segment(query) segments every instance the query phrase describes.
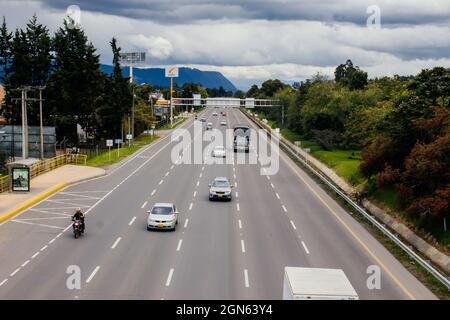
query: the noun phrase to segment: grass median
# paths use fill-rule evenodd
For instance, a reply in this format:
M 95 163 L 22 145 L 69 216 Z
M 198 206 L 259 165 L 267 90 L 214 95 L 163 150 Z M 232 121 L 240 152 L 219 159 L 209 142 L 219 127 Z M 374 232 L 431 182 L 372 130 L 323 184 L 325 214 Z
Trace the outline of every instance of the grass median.
M 130 146 L 126 145 L 120 148 L 111 148 L 111 151 L 106 152 L 92 158 L 87 161 L 86 165 L 96 167 L 101 167 L 110 165 L 119 162 L 129 156 L 133 154 L 143 147 L 156 141 L 160 137 L 143 134 L 135 139 L 133 144 Z

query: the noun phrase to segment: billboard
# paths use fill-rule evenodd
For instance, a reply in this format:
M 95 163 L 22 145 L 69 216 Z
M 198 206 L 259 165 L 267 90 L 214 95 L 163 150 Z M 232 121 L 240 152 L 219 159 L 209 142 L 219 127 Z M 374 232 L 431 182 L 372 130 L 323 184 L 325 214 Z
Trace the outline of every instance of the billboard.
M 178 77 L 179 75 L 179 68 L 177 67 L 166 67 L 165 70 L 165 77 L 173 78 L 174 77 Z
M 20 191 L 29 192 L 30 190 L 30 171 L 28 167 L 14 167 L 10 170 L 12 170 L 12 190 L 15 191 Z

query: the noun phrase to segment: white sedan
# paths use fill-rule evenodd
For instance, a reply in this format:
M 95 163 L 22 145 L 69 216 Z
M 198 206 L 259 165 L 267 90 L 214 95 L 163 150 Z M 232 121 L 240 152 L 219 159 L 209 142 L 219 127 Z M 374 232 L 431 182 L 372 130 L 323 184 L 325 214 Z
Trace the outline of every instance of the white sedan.
M 221 126 L 226 126 L 227 124 L 228 123 L 224 120 L 223 119 L 220 123 Z
M 156 229 L 164 229 L 175 230 L 178 222 L 178 215 L 179 213 L 176 208 L 174 204 L 170 203 L 156 203 L 151 210 L 148 211 L 147 226 L 147 230 Z
M 225 158 L 226 156 L 226 151 L 224 147 L 222 146 L 216 146 L 213 151 L 213 157 L 218 157 Z

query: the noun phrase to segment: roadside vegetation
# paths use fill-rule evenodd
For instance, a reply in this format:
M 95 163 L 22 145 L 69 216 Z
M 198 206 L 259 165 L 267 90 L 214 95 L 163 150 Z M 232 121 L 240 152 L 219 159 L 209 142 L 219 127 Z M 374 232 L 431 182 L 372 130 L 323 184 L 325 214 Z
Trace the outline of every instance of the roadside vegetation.
M 414 77 L 386 77 L 369 80 L 366 73 L 349 60 L 336 68 L 334 80 L 318 74 L 305 82 L 287 85 L 278 80 L 268 80 L 259 87 L 254 84 L 247 93 L 247 97 L 279 99 L 284 109 L 284 120 L 280 108 L 256 108 L 255 112 L 262 118 L 266 118 L 272 127 L 280 127 L 282 135 L 291 141 L 301 141 L 301 148 L 311 148 L 311 154 L 332 168 L 365 196 L 385 207 L 396 211 L 401 218 L 429 240 L 437 240 L 448 253 L 450 246 L 450 162 L 450 70 L 439 67 L 422 71 Z M 448 227 L 444 231 L 444 218 Z
M 155 141 L 160 137 L 143 134 L 135 139 L 133 144 L 129 145 L 127 144 L 120 148 L 111 148 L 111 151 L 105 152 L 88 160 L 87 163 L 88 166 L 98 167 L 102 167 L 110 165 L 119 162 L 129 156 L 133 154 L 139 150 L 143 147 Z

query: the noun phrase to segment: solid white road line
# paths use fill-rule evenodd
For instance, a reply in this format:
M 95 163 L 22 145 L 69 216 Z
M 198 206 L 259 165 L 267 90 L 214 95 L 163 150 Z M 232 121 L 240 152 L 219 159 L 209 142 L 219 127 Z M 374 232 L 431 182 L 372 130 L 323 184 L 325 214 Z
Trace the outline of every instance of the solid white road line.
M 112 246 L 111 249 L 115 249 L 119 242 L 120 242 L 121 238 L 122 237 L 118 237 Z
M 278 193 L 276 193 L 276 196 L 279 200 L 280 198 L 280 197 Z
M 305 243 L 303 241 L 301 242 L 302 244 L 304 249 L 307 254 L 311 254 L 310 253 Z
M 238 221 L 239 229 L 242 229 L 242 223 L 240 219 Z
M 181 238 L 178 243 L 176 251 L 180 251 L 183 240 Z
M 296 230 L 297 229 L 293 221 L 291 219 L 290 222 L 294 230 Z
M 245 245 L 244 240 L 241 240 L 241 247 L 242 253 L 245 253 Z
M 246 269 L 244 269 L 244 275 L 245 287 L 247 288 L 251 285 L 249 285 L 248 270 Z
M 21 266 L 22 267 L 24 267 L 31 261 L 29 260 L 25 261 Z
M 189 220 L 187 217 L 184 224 L 184 228 L 188 228 L 187 227 Z
M 166 285 L 167 287 L 171 285 L 170 284 L 173 274 L 174 270 L 172 267 L 169 272 L 168 279 L 167 277 Z
M 154 189 L 151 194 L 152 197 L 156 192 L 156 189 Z
M 128 225 L 131 226 L 134 222 L 136 219 L 135 215 L 131 220 Z
M 39 251 L 37 252 L 31 257 L 32 259 L 36 258 L 39 254 L 40 252 Z
M 93 278 L 100 268 L 100 266 L 97 266 L 91 274 L 86 281 L 86 283 L 89 283 Z
M 0 287 L 5 284 L 8 280 L 9 279 L 5 279 L 0 283 Z
M 287 210 L 285 206 L 283 204 L 282 207 L 285 213 L 286 212 L 287 214 Z
M 141 207 L 142 210 L 146 205 L 147 205 L 148 201 L 145 201 Z
M 193 204 L 191 201 L 189 208 L 189 210 L 192 210 Z
M 13 272 L 10 274 L 10 277 L 13 277 L 16 273 L 20 271 L 20 267 L 18 268 Z
M 238 211 L 240 211 L 240 207 L 239 203 L 236 204 L 237 210 Z

